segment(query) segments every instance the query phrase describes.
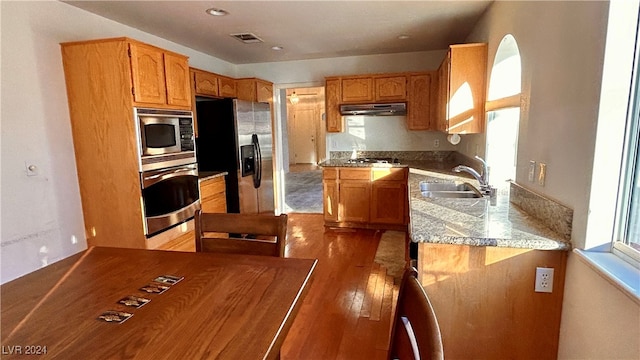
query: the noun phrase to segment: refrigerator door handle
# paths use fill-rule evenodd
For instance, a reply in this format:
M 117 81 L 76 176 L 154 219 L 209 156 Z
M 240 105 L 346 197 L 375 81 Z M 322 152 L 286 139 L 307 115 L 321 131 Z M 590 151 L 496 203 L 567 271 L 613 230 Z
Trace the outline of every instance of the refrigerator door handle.
M 254 184 L 254 188 L 259 188 L 261 184 L 262 172 L 262 161 L 261 150 L 257 134 L 252 134 L 252 142 L 256 150 L 255 171 L 253 176 Z

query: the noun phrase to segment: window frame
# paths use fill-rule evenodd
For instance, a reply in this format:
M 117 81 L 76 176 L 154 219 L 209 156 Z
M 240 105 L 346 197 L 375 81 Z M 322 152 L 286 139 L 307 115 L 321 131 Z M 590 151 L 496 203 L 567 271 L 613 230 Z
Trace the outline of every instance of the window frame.
M 634 184 L 640 176 L 640 167 L 638 163 L 640 139 L 640 48 L 638 43 L 640 26 L 640 16 L 638 16 L 636 23 L 635 43 L 633 65 L 627 111 L 627 117 L 625 127 L 623 153 L 621 159 L 615 219 L 611 247 L 611 252 L 636 268 L 640 269 L 640 252 L 627 244 L 628 236 L 628 226 L 630 219 Z

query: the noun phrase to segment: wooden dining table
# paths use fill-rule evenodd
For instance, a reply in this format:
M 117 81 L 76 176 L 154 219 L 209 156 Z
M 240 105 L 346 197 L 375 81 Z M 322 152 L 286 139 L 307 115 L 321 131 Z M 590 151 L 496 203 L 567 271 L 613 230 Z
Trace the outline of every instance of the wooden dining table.
M 274 359 L 279 358 L 280 348 L 309 287 L 317 260 L 205 253 L 185 253 L 169 251 L 92 247 L 84 251 L 5 284 L 1 285 L 1 357 L 5 359 L 22 358 L 81 359 Z M 104 315 L 109 311 L 116 311 L 116 316 Z M 163 293 L 147 292 L 157 288 Z M 123 313 L 133 315 L 126 318 Z

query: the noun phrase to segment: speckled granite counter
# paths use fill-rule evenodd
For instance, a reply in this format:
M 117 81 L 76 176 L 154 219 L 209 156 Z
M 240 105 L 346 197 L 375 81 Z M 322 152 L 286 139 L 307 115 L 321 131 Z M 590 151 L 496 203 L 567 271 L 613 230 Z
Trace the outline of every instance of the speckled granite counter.
M 228 172 L 222 171 L 199 171 L 198 173 L 198 177 L 200 182 L 218 177 L 225 176 L 229 173 Z
M 364 168 L 377 167 L 408 167 L 408 164 L 390 163 L 351 163 L 346 160 L 340 159 L 330 159 L 332 160 L 327 160 L 319 164 L 320 167 L 360 167 Z
M 418 186 L 421 180 L 450 182 L 461 179 L 457 176 L 446 174 L 444 167 L 442 172 L 437 171 L 427 171 L 411 168 L 409 179 L 410 225 L 410 236 L 413 242 L 421 242 L 478 246 L 490 246 L 547 250 L 570 250 L 571 246 L 570 241 L 564 236 L 552 230 L 541 221 L 531 216 L 509 201 L 509 192 L 505 190 L 498 194 L 496 205 L 490 205 L 488 198 L 471 199 L 451 198 L 424 198 Z

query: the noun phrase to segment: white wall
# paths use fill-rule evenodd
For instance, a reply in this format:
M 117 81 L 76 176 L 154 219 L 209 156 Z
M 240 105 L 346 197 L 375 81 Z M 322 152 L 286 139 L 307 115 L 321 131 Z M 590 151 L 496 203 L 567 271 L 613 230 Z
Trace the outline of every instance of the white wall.
M 189 56 L 193 66 L 235 77 L 236 66 L 179 45 L 97 16 L 57 1 L 31 2 L 1 1 L 0 5 L 2 54 L 1 61 L 1 147 L 2 151 L 1 174 L 1 282 L 5 282 L 87 248 L 86 243 L 72 140 L 64 77 L 59 42 L 100 38 L 126 36 Z M 27 177 L 25 164 L 37 166 L 38 176 Z
M 476 26 L 468 41 L 480 41 L 489 43 L 489 70 L 500 41 L 507 34 L 514 34 L 522 56 L 523 88 L 524 100 L 528 105 L 523 108 L 519 135 L 517 181 L 530 189 L 562 202 L 574 209 L 572 241 L 576 247 L 584 248 L 596 133 L 608 8 L 608 2 L 530 2 L 501 1 L 493 4 Z M 567 267 L 559 352 L 559 359 L 640 359 L 640 307 L 570 253 Z M 527 168 L 529 160 L 547 163 L 547 175 L 544 187 L 527 182 Z M 459 146 L 471 156 L 476 146 L 484 147 L 484 135 L 465 137 Z
M 345 124 L 345 132 L 327 134 L 327 146 L 334 151 L 348 151 L 357 150 L 380 151 L 423 151 L 436 150 L 440 151 L 457 150 L 455 146 L 446 141 L 446 134 L 438 132 L 420 131 L 409 131 L 406 124 L 406 117 L 402 116 L 346 116 L 344 120 Z M 439 145 L 435 146 L 434 141 L 438 141 Z

